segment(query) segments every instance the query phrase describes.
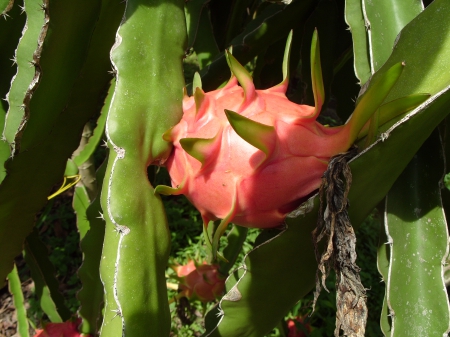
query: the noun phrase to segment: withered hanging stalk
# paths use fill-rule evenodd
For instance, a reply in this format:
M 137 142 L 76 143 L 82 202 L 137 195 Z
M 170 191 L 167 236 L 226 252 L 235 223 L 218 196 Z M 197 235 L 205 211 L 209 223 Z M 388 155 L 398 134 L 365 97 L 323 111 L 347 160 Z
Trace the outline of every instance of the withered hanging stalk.
M 362 284 L 359 273 L 360 269 L 356 264 L 357 255 L 355 251 L 356 243 L 356 237 L 348 213 L 348 195 L 352 180 L 352 176 L 348 161 L 357 154 L 357 147 L 352 147 L 348 152 L 335 156 L 331 159 L 327 170 L 324 174 L 319 192 L 320 198 L 320 207 L 317 228 L 312 232 L 318 269 L 316 275 L 316 289 L 314 295 L 314 307 L 322 287 L 326 289 L 325 281 L 332 267 L 336 274 L 336 303 L 337 307 L 335 336 L 339 336 L 339 331 L 343 330 L 345 336 L 360 337 L 364 336 L 368 312 L 366 304 L 366 290 Z M 325 237 L 327 237 L 325 250 L 320 254 L 318 244 Z

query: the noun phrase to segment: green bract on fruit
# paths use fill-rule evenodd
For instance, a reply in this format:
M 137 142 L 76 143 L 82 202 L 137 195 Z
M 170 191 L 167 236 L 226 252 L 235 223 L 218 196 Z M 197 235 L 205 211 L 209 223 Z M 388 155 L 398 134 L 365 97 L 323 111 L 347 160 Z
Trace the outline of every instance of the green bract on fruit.
M 183 103 L 184 114 L 180 122 L 164 134 L 164 139 L 173 143 L 174 149 L 166 163 L 172 182 L 172 187 L 158 186 L 155 191 L 164 194 L 184 194 L 196 207 L 202 215 L 205 225 L 212 220 L 223 219 L 214 237 L 213 248 L 229 222 L 248 227 L 269 228 L 282 224 L 286 215 L 300 205 L 303 200 L 320 186 L 322 175 L 327 168 L 330 157 L 348 149 L 357 137 L 361 129 L 382 102 L 402 71 L 402 64 L 396 65 L 363 96 L 353 116 L 346 125 L 338 127 L 327 127 L 316 122 L 324 100 L 324 94 L 319 57 L 319 46 L 315 32 L 312 45 L 311 60 L 313 90 L 316 103 L 314 107 L 296 104 L 288 100 L 285 95 L 288 84 L 288 65 L 290 37 L 287 44 L 283 67 L 284 80 L 281 84 L 266 90 L 255 90 L 251 76 L 230 53 L 226 53 L 232 76 L 226 87 L 207 93 L 202 91 L 198 76 L 194 81 L 195 89 L 193 97 L 185 96 Z

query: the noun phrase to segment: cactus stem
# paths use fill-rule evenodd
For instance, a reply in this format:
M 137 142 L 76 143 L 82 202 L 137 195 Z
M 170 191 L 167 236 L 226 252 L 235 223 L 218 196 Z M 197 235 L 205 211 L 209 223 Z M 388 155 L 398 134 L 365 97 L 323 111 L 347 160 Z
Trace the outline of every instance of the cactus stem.
M 117 247 L 117 253 L 115 265 L 113 287 L 113 296 L 115 301 L 117 305 L 117 313 L 120 313 L 120 315 L 116 315 L 113 317 L 119 316 L 121 319 L 122 327 L 122 331 L 125 331 L 125 321 L 123 318 L 121 305 L 118 297 L 118 293 L 117 286 L 119 269 L 121 248 L 122 244 L 122 241 L 125 235 L 121 235 L 123 234 L 121 233 Z
M 6 117 L 4 131 L 3 131 L 6 138 L 11 147 L 11 157 L 14 157 L 16 153 L 20 152 L 21 139 L 24 131 L 24 127 L 28 120 L 30 115 L 29 106 L 31 98 L 39 84 L 41 77 L 41 70 L 39 64 L 40 57 L 43 47 L 43 43 L 46 36 L 50 20 L 48 11 L 45 11 L 44 16 L 44 23 L 39 33 L 37 40 L 37 47 L 33 54 L 33 60 L 29 62 L 31 67 L 35 67 L 33 78 L 25 93 L 24 98 L 20 100 L 22 103 L 24 113 L 21 120 L 17 120 L 11 121 L 10 115 L 11 116 L 16 114 L 12 110 L 17 109 L 17 102 L 9 102 L 9 93 L 7 96 L 9 107 Z M 47 8 L 49 0 L 43 0 L 43 4 L 40 6 Z M 24 29 L 22 37 L 26 34 L 26 29 Z M 16 56 L 14 56 L 13 62 L 15 62 Z M 13 4 L 13 1 L 9 2 Z
M 12 8 L 14 4 L 14 0 L 9 0 L 9 1 L 6 7 L 0 15 L 4 17 L 5 21 L 7 17 L 10 17 L 9 14 L 7 14 Z

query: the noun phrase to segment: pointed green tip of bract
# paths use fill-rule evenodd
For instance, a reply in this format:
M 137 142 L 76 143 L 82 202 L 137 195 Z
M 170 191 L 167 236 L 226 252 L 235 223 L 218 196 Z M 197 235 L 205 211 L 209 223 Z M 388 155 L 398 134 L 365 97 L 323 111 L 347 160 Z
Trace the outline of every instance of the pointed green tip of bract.
M 196 88 L 198 88 L 202 89 L 202 83 L 200 74 L 197 72 L 195 72 L 193 79 L 193 88 L 195 92 Z
M 250 74 L 237 60 L 227 49 L 225 53 L 228 65 L 232 73 L 234 74 L 241 85 L 244 91 L 244 104 L 251 101 L 255 98 L 256 94 L 254 85 L 253 80 Z
M 283 81 L 282 83 L 290 81 L 289 80 L 289 71 L 290 57 L 291 47 L 292 41 L 293 31 L 291 30 L 288 36 L 285 49 L 283 60 L 282 70 L 283 74 Z
M 182 187 L 174 188 L 164 185 L 159 185 L 155 187 L 154 194 L 169 195 L 177 195 L 182 194 L 181 189 L 182 191 Z
M 163 139 L 164 140 L 168 142 L 173 142 L 172 131 L 174 127 L 171 127 L 171 128 L 164 132 L 162 137 Z
M 292 40 L 293 33 L 292 29 L 289 34 L 287 39 L 286 44 L 283 60 L 282 68 L 283 78 L 282 82 L 277 85 L 273 87 L 268 89 L 269 91 L 274 92 L 286 93 L 288 88 L 289 82 L 289 72 L 290 56 Z
M 311 71 L 312 87 L 315 103 L 315 116 L 318 116 L 322 108 L 324 102 L 325 96 L 320 57 L 320 47 L 318 33 L 317 28 L 315 28 L 312 38 L 311 46 L 310 63 Z
M 208 139 L 204 138 L 184 138 L 180 140 L 180 144 L 185 151 L 191 156 L 199 161 L 203 165 L 204 165 L 211 151 L 211 149 L 216 138 L 212 138 Z
M 226 116 L 230 124 L 235 131 L 240 137 L 253 146 L 257 148 L 266 154 L 266 157 L 268 157 L 273 149 L 275 143 L 276 135 L 275 127 L 262 124 L 247 118 L 233 111 L 229 110 L 225 110 Z
M 194 93 L 194 99 L 196 106 L 196 114 L 198 114 L 206 97 L 204 92 L 200 87 L 196 87 Z

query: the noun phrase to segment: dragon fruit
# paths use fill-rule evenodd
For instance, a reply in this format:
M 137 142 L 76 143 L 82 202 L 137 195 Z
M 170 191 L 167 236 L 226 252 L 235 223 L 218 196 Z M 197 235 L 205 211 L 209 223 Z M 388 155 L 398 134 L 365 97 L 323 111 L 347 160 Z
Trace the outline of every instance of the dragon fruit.
M 289 82 L 288 69 L 290 43 L 291 35 L 288 39 L 283 65 L 283 81 L 278 85 L 266 90 L 256 90 L 251 75 L 230 53 L 226 52 L 227 60 L 232 73 L 231 79 L 223 88 L 205 93 L 201 88 L 199 77 L 194 79 L 194 93 L 192 97 L 185 96 L 183 102 L 183 116 L 180 122 L 162 136 L 165 140 L 173 143 L 173 151 L 165 164 L 170 174 L 173 187 L 157 186 L 155 191 L 162 194 L 184 194 L 200 212 L 205 226 L 211 221 L 223 219 L 214 235 L 213 250 L 217 248 L 219 239 L 230 222 L 246 227 L 269 228 L 281 225 L 287 214 L 300 205 L 321 183 L 321 179 L 331 157 L 348 149 L 356 139 L 359 132 L 382 102 L 400 75 L 403 67 L 402 63 L 395 65 L 366 92 L 348 123 L 338 127 L 326 127 L 316 121 L 324 100 L 324 93 L 317 36 L 315 31 L 311 51 L 312 86 L 315 99 L 315 107 L 296 104 L 288 100 L 285 94 Z
M 84 336 L 85 337 L 89 337 L 90 335 L 81 334 L 78 330 L 78 327 L 81 323 L 81 319 L 76 319 L 78 320 L 72 321 L 72 320 L 61 323 L 49 323 L 45 325 L 44 329 L 40 329 L 36 330 L 36 335 L 33 337 L 80 337 Z
M 196 265 L 194 261 L 190 260 L 186 265 L 173 267 L 177 274 L 180 284 L 181 293 L 179 295 L 184 296 L 190 299 L 197 299 L 203 302 L 213 301 L 223 293 L 225 286 L 225 278 L 218 272 L 218 265 L 209 265 L 205 262 L 200 265 Z

